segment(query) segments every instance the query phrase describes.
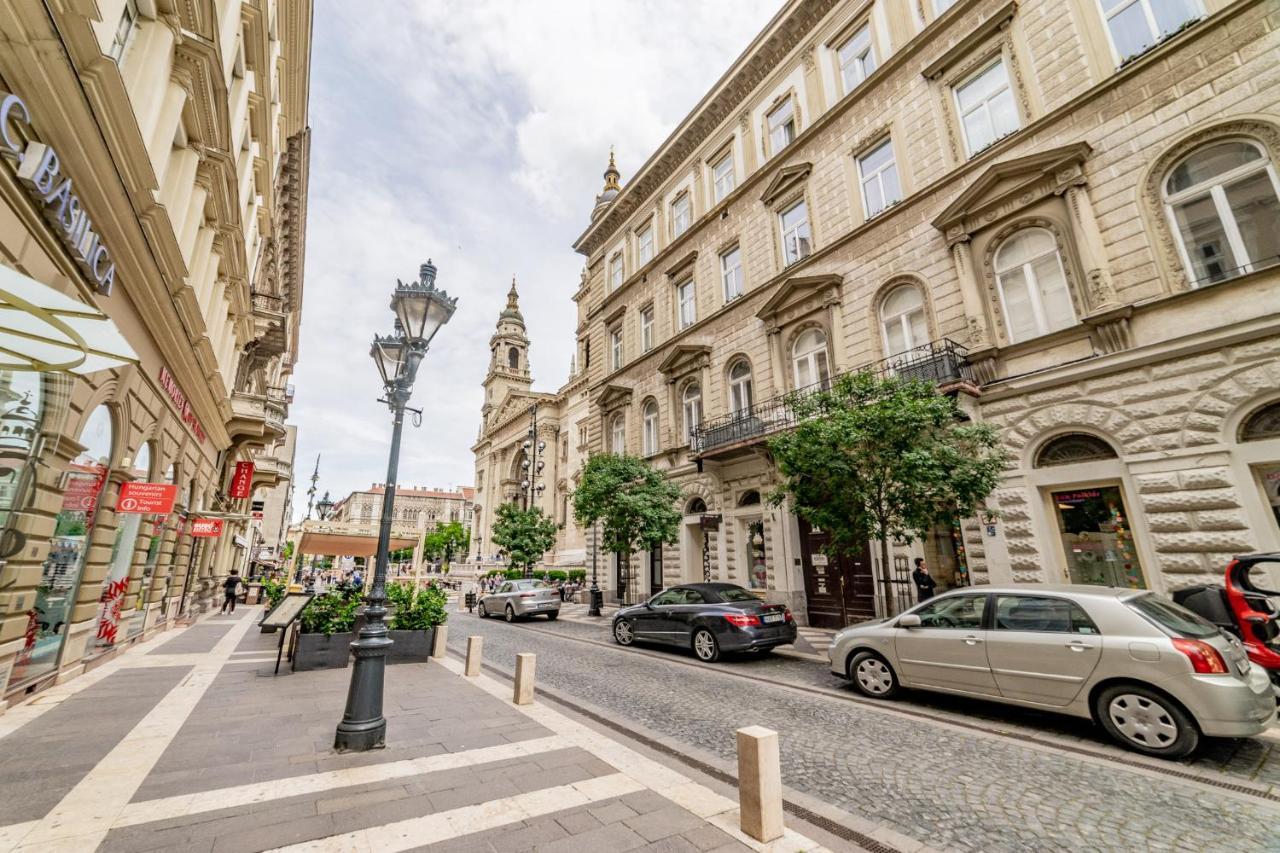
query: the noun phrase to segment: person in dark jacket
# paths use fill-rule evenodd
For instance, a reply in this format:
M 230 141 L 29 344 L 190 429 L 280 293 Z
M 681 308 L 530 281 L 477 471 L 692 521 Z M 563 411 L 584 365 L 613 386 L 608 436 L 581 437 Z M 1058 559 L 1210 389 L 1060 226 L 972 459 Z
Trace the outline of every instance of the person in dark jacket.
M 933 596 L 936 583 L 928 572 L 924 558 L 917 557 L 914 562 L 915 567 L 912 573 L 912 578 L 917 590 L 918 602 L 924 602 Z
M 220 612 L 225 613 L 229 611 L 234 613 L 235 606 L 238 593 L 238 586 L 244 582 L 238 575 L 238 569 L 232 568 L 228 577 L 224 582 L 224 601 Z

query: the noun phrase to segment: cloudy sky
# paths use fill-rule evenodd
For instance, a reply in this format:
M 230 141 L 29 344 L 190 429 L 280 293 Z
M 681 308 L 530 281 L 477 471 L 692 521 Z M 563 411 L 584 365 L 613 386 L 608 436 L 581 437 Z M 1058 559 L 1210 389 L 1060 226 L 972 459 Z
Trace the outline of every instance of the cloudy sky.
M 388 0 L 359 3 L 319 0 L 316 7 L 311 92 L 312 145 L 303 323 L 291 421 L 299 426 L 297 513 L 305 512 L 305 487 L 317 454 L 322 454 L 319 487 L 336 497 L 384 479 L 390 429 L 389 413 L 374 402 L 381 390 L 368 350 L 372 334 L 391 332 L 389 298 L 397 278 L 409 279 L 429 256 L 439 268 L 437 283 L 460 300 L 456 315 L 437 337 L 419 372 L 413 404 L 426 409 L 421 429 L 406 426 L 399 478 L 401 486 L 470 486 L 474 469 L 470 447 L 477 436 L 488 343 L 512 277 L 516 276 L 530 338 L 535 389 L 554 390 L 565 380 L 574 346 L 575 307 L 571 300 L 583 261 L 570 247 L 585 226 L 612 144 L 625 182 L 780 7 L 780 0 Z

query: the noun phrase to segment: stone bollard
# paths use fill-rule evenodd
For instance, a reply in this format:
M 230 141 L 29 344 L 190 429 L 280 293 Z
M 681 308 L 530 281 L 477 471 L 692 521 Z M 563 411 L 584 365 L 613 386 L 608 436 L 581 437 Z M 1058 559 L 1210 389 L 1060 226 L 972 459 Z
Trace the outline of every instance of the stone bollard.
M 446 658 L 448 625 L 444 624 L 436 625 L 431 656 L 431 658 L 439 660 Z
M 480 675 L 483 640 L 483 636 L 477 635 L 473 635 L 468 637 L 465 667 L 465 675 L 469 677 L 474 677 Z
M 517 659 L 514 682 L 513 703 L 517 705 L 523 705 L 532 704 L 535 690 L 536 655 L 532 653 L 519 653 Z
M 784 835 L 779 743 L 778 732 L 759 726 L 737 729 L 738 775 L 741 832 L 761 842 L 768 843 Z

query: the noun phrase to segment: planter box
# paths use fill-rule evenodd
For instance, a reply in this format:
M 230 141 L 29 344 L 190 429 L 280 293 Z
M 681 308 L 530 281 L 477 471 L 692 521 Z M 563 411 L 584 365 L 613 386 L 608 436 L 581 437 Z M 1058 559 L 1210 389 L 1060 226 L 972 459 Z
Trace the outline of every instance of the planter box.
M 391 647 L 387 660 L 387 664 L 426 662 L 430 657 L 435 635 L 434 628 L 425 630 L 389 630 L 389 636 L 395 644 Z
M 350 645 L 356 638 L 354 631 L 330 635 L 299 633 L 292 667 L 294 671 L 304 671 L 334 668 L 345 668 L 349 665 Z

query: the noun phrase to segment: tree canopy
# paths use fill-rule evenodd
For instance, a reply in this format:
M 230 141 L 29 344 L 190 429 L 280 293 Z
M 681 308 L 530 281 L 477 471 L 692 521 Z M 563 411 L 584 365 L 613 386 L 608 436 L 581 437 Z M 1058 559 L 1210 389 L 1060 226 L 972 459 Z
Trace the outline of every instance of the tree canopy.
M 881 566 L 888 565 L 888 538 L 909 540 L 926 534 L 932 526 L 971 515 L 997 485 L 1006 459 L 991 425 L 964 421 L 955 399 L 939 393 L 931 383 L 863 372 L 837 378 L 830 390 L 788 399 L 798 421 L 795 429 L 771 438 L 769 444 L 784 480 L 770 497 L 775 504 L 790 499 L 796 513 L 831 535 L 831 546 L 840 553 L 857 553 L 868 540 L 880 540 Z
M 513 567 L 528 570 L 554 545 L 557 527 L 537 506 L 526 510 L 513 503 L 504 503 L 497 508 L 492 535 L 492 542 L 505 550 Z
M 585 528 L 601 521 L 603 545 L 610 552 L 626 554 L 663 543 L 675 543 L 681 516 L 677 504 L 682 492 L 643 458 L 628 455 L 597 454 L 590 457 L 583 468 L 578 486 L 574 493 L 574 511 L 577 522 Z
M 451 562 L 455 554 L 466 554 L 469 549 L 470 536 L 468 531 L 459 521 L 452 521 L 438 527 L 426 535 L 424 541 L 424 554 L 428 559 L 442 558 L 446 563 Z

